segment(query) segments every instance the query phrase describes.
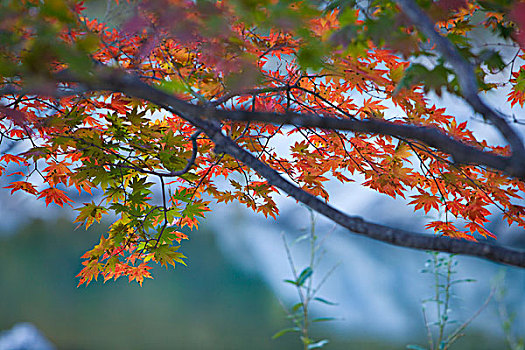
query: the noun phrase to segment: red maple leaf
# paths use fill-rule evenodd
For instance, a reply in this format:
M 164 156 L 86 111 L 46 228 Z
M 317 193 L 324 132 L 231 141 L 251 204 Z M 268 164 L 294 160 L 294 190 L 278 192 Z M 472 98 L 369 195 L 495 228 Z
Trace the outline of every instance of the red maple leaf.
M 62 207 L 64 203 L 70 205 L 71 207 L 73 206 L 69 203 L 73 203 L 73 202 L 70 198 L 65 195 L 63 191 L 53 187 L 44 190 L 40 192 L 39 198 L 45 197 L 46 206 L 48 206 L 51 202 L 55 202 L 58 205 Z

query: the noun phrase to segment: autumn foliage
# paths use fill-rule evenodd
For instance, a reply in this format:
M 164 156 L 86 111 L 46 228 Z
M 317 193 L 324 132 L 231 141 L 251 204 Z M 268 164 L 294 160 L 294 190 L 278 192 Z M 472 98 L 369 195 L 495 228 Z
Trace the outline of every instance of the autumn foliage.
M 106 15 L 86 15 L 84 2 L 71 0 L 33 1 L 1 1 L 0 6 L 0 105 L 0 132 L 1 142 L 0 173 L 13 178 L 7 190 L 26 193 L 51 205 L 72 205 L 78 213 L 75 222 L 87 228 L 107 215 L 113 222 L 98 244 L 84 254 L 79 284 L 88 284 L 101 275 L 104 281 L 125 276 L 140 283 L 150 276 L 151 262 L 174 266 L 187 258 L 179 251 L 186 238 L 183 228 L 196 229 L 212 202 L 238 202 L 265 216 L 275 218 L 280 212 L 274 200 L 280 188 L 248 163 L 221 149 L 210 133 L 193 120 L 220 126 L 221 133 L 261 163 L 287 178 L 296 188 L 329 202 L 328 181 L 356 182 L 391 197 L 404 199 L 415 210 L 429 215 L 427 229 L 437 235 L 473 241 L 498 236 L 485 228 L 493 214 L 499 214 L 510 225 L 525 227 L 523 200 L 524 178 L 486 165 L 459 161 L 455 154 L 418 138 L 387 132 L 341 130 L 323 126 L 303 126 L 299 117 L 287 122 L 264 122 L 265 115 L 312 116 L 341 120 L 382 122 L 395 126 L 412 126 L 435 132 L 480 151 L 507 159 L 513 151 L 508 144 L 491 144 L 471 132 L 469 124 L 435 106 L 427 94 L 448 92 L 463 97 L 460 77 L 392 1 L 375 1 L 366 9 L 342 2 L 250 1 L 207 1 L 151 0 L 113 4 L 112 11 L 127 11 L 121 23 Z M 511 106 L 525 104 L 525 54 L 522 50 L 523 3 L 460 1 L 418 1 L 444 35 L 474 67 L 480 93 L 509 87 L 508 100 Z M 493 46 L 476 44 L 465 36 L 474 28 L 498 37 L 501 42 L 515 48 L 512 64 Z M 146 86 L 173 97 L 184 106 L 195 106 L 195 116 L 179 107 L 168 108 L 138 91 Z M 95 188 L 100 195 L 85 203 L 73 203 L 69 190 L 91 193 Z M 244 122 L 227 116 L 231 112 L 247 112 Z M 207 110 L 225 115 L 219 123 Z M 492 78 L 504 70 L 507 78 L 497 81 Z M 132 76 L 129 86 L 123 83 Z

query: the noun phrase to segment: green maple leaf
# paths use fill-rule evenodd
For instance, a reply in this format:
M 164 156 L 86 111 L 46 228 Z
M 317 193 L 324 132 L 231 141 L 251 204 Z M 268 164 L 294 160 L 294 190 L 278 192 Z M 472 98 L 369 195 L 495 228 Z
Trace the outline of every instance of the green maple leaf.
M 161 266 L 165 266 L 166 268 L 169 263 L 175 267 L 175 263 L 178 262 L 186 266 L 187 266 L 184 260 L 186 257 L 184 254 L 177 251 L 181 246 L 171 246 L 167 243 L 156 248 L 154 252 L 154 256 L 155 260 L 161 264 Z
M 80 212 L 74 222 L 79 222 L 81 223 L 85 221 L 86 229 L 90 227 L 95 221 L 100 222 L 102 215 L 108 213 L 105 207 L 96 205 L 93 201 L 92 203 L 84 203 L 84 207 L 75 209 Z

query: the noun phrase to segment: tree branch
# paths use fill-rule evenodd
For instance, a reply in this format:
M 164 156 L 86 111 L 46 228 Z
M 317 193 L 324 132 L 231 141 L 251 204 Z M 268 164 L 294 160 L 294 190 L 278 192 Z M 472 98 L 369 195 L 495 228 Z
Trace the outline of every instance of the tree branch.
M 485 151 L 452 138 L 436 128 L 415 125 L 399 124 L 376 119 L 361 120 L 355 119 L 344 119 L 328 116 L 292 113 L 280 114 L 271 112 L 231 111 L 217 109 L 212 106 L 200 106 L 189 103 L 159 90 L 143 82 L 137 77 L 118 70 L 104 67 L 98 70 L 96 79 L 89 81 L 81 81 L 68 71 L 63 71 L 56 76 L 59 81 L 67 83 L 79 83 L 91 90 L 106 90 L 116 92 L 120 92 L 154 102 L 162 106 L 172 106 L 171 111 L 178 113 L 181 117 L 190 116 L 197 116 L 207 119 L 240 121 L 249 122 L 254 121 L 270 123 L 277 125 L 287 124 L 302 127 L 315 127 L 323 129 L 381 134 L 417 140 L 449 154 L 457 163 L 483 165 L 511 176 L 525 181 L 525 166 L 521 166 L 523 158 L 514 153 L 512 157 L 508 157 Z
M 525 267 L 525 252 L 485 243 L 477 243 L 444 237 L 419 234 L 365 221 L 360 217 L 348 215 L 336 209 L 314 196 L 294 185 L 282 177 L 274 170 L 237 145 L 233 141 L 222 134 L 219 130 L 215 130 L 211 127 L 204 130 L 212 139 L 221 153 L 227 153 L 241 161 L 254 170 L 268 181 L 270 185 L 277 187 L 292 197 L 335 222 L 355 233 L 377 240 L 399 246 L 424 250 L 430 250 L 475 256 L 510 265 Z
M 483 101 L 478 94 L 478 87 L 476 75 L 472 64 L 463 57 L 449 40 L 438 33 L 435 29 L 435 24 L 419 6 L 412 0 L 396 0 L 402 10 L 415 26 L 436 45 L 437 49 L 441 54 L 453 67 L 459 80 L 460 85 L 463 97 L 470 105 L 474 110 L 493 123 L 510 145 L 512 150 L 512 162 L 510 162 L 508 173 L 523 173 L 525 170 L 525 148 L 521 137 L 509 124 L 502 115 L 496 112 Z
M 380 241 L 398 246 L 424 250 L 431 250 L 459 254 L 469 255 L 520 267 L 525 267 L 525 251 L 517 250 L 481 242 L 477 243 L 458 239 L 420 234 L 365 221 L 360 217 L 348 215 L 334 208 L 316 197 L 301 189 L 282 177 L 279 173 L 236 144 L 233 140 L 224 135 L 218 122 L 214 120 L 206 120 L 201 117 L 226 119 L 229 113 L 233 113 L 231 120 L 243 112 L 235 112 L 221 111 L 192 105 L 159 90 L 127 75 L 121 75 L 119 80 L 117 76 L 105 81 L 97 87 L 112 91 L 118 91 L 130 96 L 150 101 L 165 109 L 174 113 L 185 119 L 206 133 L 215 144 L 217 153 L 226 153 L 241 161 L 267 180 L 269 184 L 278 188 L 292 197 L 335 222 L 355 233 Z M 314 120 L 321 125 L 309 125 L 327 128 L 337 128 L 339 122 L 355 122 L 333 118 L 307 119 L 315 117 L 300 115 L 281 115 L 270 113 L 263 113 L 245 112 L 251 116 L 259 116 L 258 120 L 280 123 L 289 121 L 298 124 L 304 125 L 304 120 Z M 432 129 L 411 126 L 406 130 L 419 129 L 431 133 L 436 132 Z M 486 152 L 478 151 L 488 156 L 506 159 Z M 465 149 L 470 146 L 458 143 L 458 147 Z M 381 122 L 395 128 L 395 124 Z M 444 135 L 448 143 L 452 139 Z M 268 117 L 281 118 L 276 121 Z M 376 125 L 372 123 L 362 125 Z M 395 130 L 400 132 L 403 128 Z
M 364 120 L 350 119 L 341 119 L 333 117 L 294 113 L 280 114 L 269 112 L 236 111 L 214 110 L 205 115 L 218 120 L 251 121 L 265 122 L 279 125 L 284 124 L 302 127 L 316 127 L 320 129 L 373 133 L 417 140 L 448 154 L 458 163 L 483 165 L 521 179 L 525 179 L 525 168 L 520 168 L 513 166 L 514 159 L 485 151 L 452 138 L 436 128 L 403 124 L 399 124 L 373 119 Z
M 256 95 L 268 93 L 273 92 L 279 92 L 286 91 L 291 87 L 287 86 L 279 86 L 277 87 L 272 87 L 256 89 L 243 90 L 238 92 L 233 92 L 225 95 L 215 100 L 211 101 L 211 105 L 218 106 L 224 103 L 233 98 L 243 95 Z
M 401 125 L 375 120 L 360 121 L 290 113 L 283 115 L 273 113 L 218 110 L 214 108 L 192 105 L 143 82 L 138 78 L 120 71 L 112 70 L 104 70 L 97 80 L 80 81 L 91 90 L 104 90 L 123 93 L 129 96 L 149 101 L 183 118 L 207 134 L 215 144 L 217 153 L 227 153 L 253 169 L 271 185 L 282 190 L 293 198 L 353 232 L 376 240 L 398 246 L 424 250 L 430 250 L 469 255 L 519 267 L 525 267 L 525 251 L 517 250 L 490 244 L 415 233 L 366 221 L 360 217 L 348 215 L 336 209 L 314 196 L 296 186 L 284 178 L 276 171 L 239 146 L 232 140 L 223 134 L 218 120 L 229 119 L 239 121 L 260 121 L 278 124 L 285 124 L 362 132 L 371 132 L 405 137 L 419 140 L 450 153 L 453 157 L 474 162 L 474 158 L 479 158 L 477 163 L 487 165 L 512 175 L 515 168 L 509 166 L 511 159 L 483 151 L 455 140 L 435 129 L 410 125 Z M 77 78 L 64 72 L 60 77 L 63 82 L 80 82 Z M 525 178 L 522 172 L 515 176 Z

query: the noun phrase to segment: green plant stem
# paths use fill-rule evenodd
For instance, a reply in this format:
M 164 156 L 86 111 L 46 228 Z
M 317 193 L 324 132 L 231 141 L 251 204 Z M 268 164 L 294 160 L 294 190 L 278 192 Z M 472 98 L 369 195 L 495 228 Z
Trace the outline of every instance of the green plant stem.
M 303 342 L 304 348 L 306 350 L 308 349 L 309 337 L 308 331 L 309 325 L 308 310 L 309 312 L 309 304 L 313 296 L 312 293 L 313 289 L 312 285 L 313 281 L 313 278 L 309 278 L 308 282 L 308 286 L 306 292 L 306 297 L 305 302 L 303 305 L 303 336 L 306 341 L 307 342 Z M 310 216 L 310 251 L 310 259 L 309 266 L 313 271 L 314 267 L 316 248 L 315 222 L 315 216 L 313 211 L 309 208 Z
M 445 284 L 445 300 L 442 319 L 440 323 L 439 334 L 439 347 L 441 350 L 441 343 L 443 342 L 443 338 L 445 333 L 445 327 L 448 321 L 448 309 L 450 301 L 450 286 L 452 285 L 450 280 L 452 276 L 452 272 L 453 256 L 449 255 L 447 266 L 447 280 Z M 442 350 L 447 350 L 451 344 L 448 342 L 446 340 Z
M 506 273 L 505 270 L 501 270 L 496 277 L 493 282 L 494 287 L 495 298 L 497 305 L 497 310 L 501 321 L 506 343 L 509 349 L 514 350 L 520 350 L 524 349 L 523 342 L 523 338 L 517 339 L 512 335 L 512 329 L 513 315 L 509 315 L 507 308 L 504 301 L 505 293 L 505 277 Z
M 294 305 L 290 310 L 283 306 L 289 318 L 294 324 L 293 328 L 284 329 L 274 335 L 274 339 L 279 337 L 288 332 L 296 332 L 300 334 L 300 339 L 303 345 L 304 350 L 321 348 L 329 341 L 325 339 L 316 342 L 315 340 L 310 338 L 310 334 L 309 329 L 313 322 L 331 320 L 331 318 L 318 318 L 310 320 L 309 306 L 311 301 L 316 300 L 331 305 L 335 304 L 320 298 L 316 298 L 317 292 L 338 265 L 335 266 L 326 273 L 319 284 L 315 287 L 312 276 L 320 259 L 318 252 L 321 247 L 322 240 L 318 245 L 317 240 L 315 224 L 315 213 L 309 209 L 310 217 L 310 230 L 306 233 L 295 240 L 292 245 L 307 238 L 309 242 L 310 253 L 308 265 L 299 273 L 295 265 L 291 251 L 291 245 L 289 245 L 283 232 L 282 237 L 288 261 L 292 271 L 293 276 L 293 280 L 285 280 L 285 282 L 290 283 L 296 288 L 299 298 L 299 302 Z
M 439 277 L 439 263 L 438 254 L 434 252 L 433 255 L 433 265 L 434 279 L 435 295 L 435 299 L 437 315 L 438 323 L 441 331 L 441 294 L 439 288 L 440 284 Z M 436 346 L 439 350 L 440 339 L 438 336 L 438 340 Z
M 429 344 L 429 348 L 430 350 L 434 350 L 433 338 L 431 330 L 429 325 L 428 320 L 426 316 L 425 308 L 423 305 L 422 309 L 424 322 L 425 323 L 425 327 L 427 331 L 427 336 Z
M 447 348 L 451 345 L 462 335 L 461 333 L 474 319 L 478 317 L 481 312 L 487 307 L 494 294 L 495 290 L 493 288 L 482 306 L 466 321 L 460 326 L 448 337 L 446 341 L 447 345 Z
M 450 297 L 451 277 L 452 273 L 453 255 L 450 255 L 447 264 L 447 271 L 446 282 L 444 288 L 444 307 L 442 317 L 440 321 L 439 339 L 438 346 L 440 350 L 442 348 L 441 343 L 442 345 L 444 335 L 444 331 L 448 320 L 448 311 L 449 307 Z M 445 342 L 443 349 L 447 350 L 449 346 L 449 342 Z

